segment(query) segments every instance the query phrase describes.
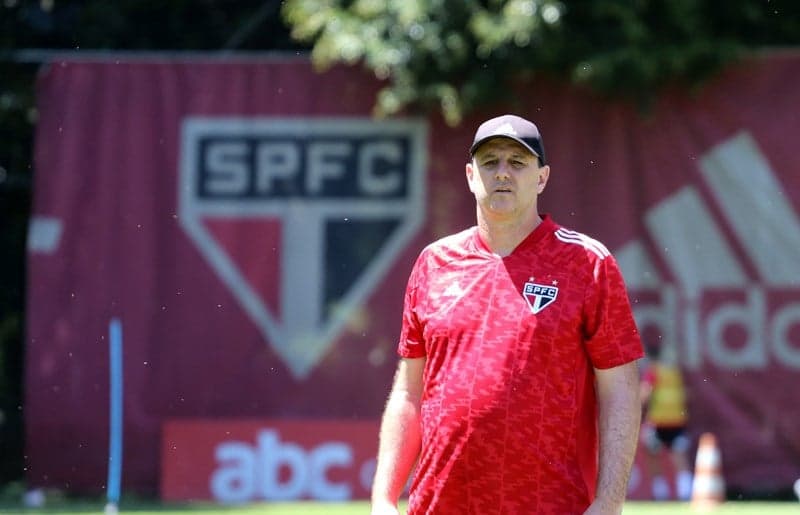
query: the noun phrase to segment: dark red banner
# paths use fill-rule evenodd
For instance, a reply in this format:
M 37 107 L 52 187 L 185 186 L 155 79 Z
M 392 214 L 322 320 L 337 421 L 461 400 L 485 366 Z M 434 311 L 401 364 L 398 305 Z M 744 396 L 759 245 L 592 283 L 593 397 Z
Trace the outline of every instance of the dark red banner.
M 375 120 L 369 116 L 378 84 L 353 69 L 337 69 L 319 76 L 304 59 L 262 62 L 55 62 L 40 75 L 34 211 L 29 240 L 26 404 L 27 482 L 86 494 L 104 491 L 109 451 L 109 320 L 119 317 L 124 337 L 124 490 L 153 495 L 159 490 L 163 424 L 180 419 L 229 420 L 378 420 L 392 376 L 403 291 L 412 260 L 429 240 L 474 224 L 474 205 L 464 181 L 464 162 L 479 115 L 453 130 L 436 117 Z M 620 261 L 645 339 L 674 347 L 689 386 L 691 436 L 710 431 L 718 436 L 728 487 L 746 492 L 787 488 L 800 474 L 800 412 L 795 393 L 800 361 L 800 165 L 795 155 L 799 94 L 792 78 L 800 72 L 800 55 L 757 58 L 727 72 L 698 94 L 671 94 L 644 114 L 547 81 L 520 93 L 521 113 L 535 119 L 542 130 L 553 173 L 542 203 L 558 222 L 603 240 Z M 300 442 L 281 430 L 261 442 Z M 258 433 L 240 436 L 252 449 L 258 448 Z M 190 429 L 163 431 L 191 440 Z

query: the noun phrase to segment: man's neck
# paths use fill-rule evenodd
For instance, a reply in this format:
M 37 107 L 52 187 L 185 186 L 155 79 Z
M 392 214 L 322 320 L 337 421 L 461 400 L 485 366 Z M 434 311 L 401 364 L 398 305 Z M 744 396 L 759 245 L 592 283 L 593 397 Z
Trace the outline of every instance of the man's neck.
M 536 214 L 532 217 L 523 219 L 505 220 L 490 220 L 478 213 L 478 230 L 481 237 L 484 242 L 492 252 L 502 257 L 510 255 L 513 251 L 543 220 Z

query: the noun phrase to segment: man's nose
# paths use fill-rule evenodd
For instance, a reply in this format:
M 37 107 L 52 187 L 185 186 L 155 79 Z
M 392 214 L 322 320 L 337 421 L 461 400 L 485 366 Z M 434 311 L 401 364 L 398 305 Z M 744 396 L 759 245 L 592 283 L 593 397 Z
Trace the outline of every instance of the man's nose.
M 510 173 L 510 164 L 502 162 L 495 168 L 495 178 L 500 179 L 509 177 Z

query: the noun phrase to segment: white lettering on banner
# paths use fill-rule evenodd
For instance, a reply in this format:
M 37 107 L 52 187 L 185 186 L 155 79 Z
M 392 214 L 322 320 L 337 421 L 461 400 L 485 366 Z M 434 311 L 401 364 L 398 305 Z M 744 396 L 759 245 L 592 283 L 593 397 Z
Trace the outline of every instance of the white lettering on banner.
M 635 306 L 634 312 L 640 331 L 644 333 L 650 328 L 655 328 L 664 341 L 682 342 L 682 356 L 684 364 L 691 369 L 698 369 L 703 365 L 704 357 L 716 366 L 731 370 L 764 369 L 772 358 L 786 366 L 800 369 L 800 347 L 791 340 L 790 333 L 793 328 L 800 328 L 800 303 L 789 303 L 773 309 L 770 315 L 764 289 L 758 286 L 748 289 L 744 302 L 728 301 L 712 308 L 703 317 L 697 303 L 682 298 L 680 310 L 676 289 L 671 286 L 665 286 L 656 302 Z M 733 342 L 725 335 L 736 328 L 746 335 L 742 341 Z
M 205 185 L 208 190 L 218 195 L 238 194 L 247 191 L 248 181 L 248 169 L 242 159 L 247 149 L 243 143 L 233 142 L 224 142 L 209 146 L 206 156 L 208 164 L 208 172 Z
M 800 292 L 800 221 L 785 198 L 775 174 L 751 137 L 744 132 L 712 149 L 700 160 L 703 177 L 722 213 L 722 220 L 717 220 L 698 190 L 690 186 L 685 187 L 648 210 L 644 217 L 648 232 L 674 284 L 670 284 L 659 275 L 660 268 L 640 241 L 632 241 L 615 253 L 633 298 L 634 314 L 642 332 L 651 327 L 656 328 L 664 341 L 676 344 L 682 361 L 688 369 L 700 369 L 707 360 L 717 367 L 732 370 L 763 370 L 773 361 L 789 368 L 800 369 L 800 302 L 774 299 L 771 290 Z M 655 302 L 640 302 L 637 292 L 659 292 Z M 746 258 L 742 257 L 734 250 L 733 239 L 743 248 Z M 743 266 L 742 259 L 750 259 L 753 273 Z M 709 307 L 710 292 L 720 301 Z
M 307 497 L 324 501 L 339 501 L 352 499 L 352 485 L 342 482 L 332 482 L 327 475 L 334 468 L 350 469 L 354 466 L 353 451 L 346 442 L 326 442 L 307 451 L 299 445 L 291 442 L 281 442 L 279 434 L 276 430 L 265 430 L 258 433 L 255 447 L 243 442 L 223 442 L 216 447 L 215 457 L 220 466 L 211 474 L 210 489 L 215 500 L 222 503 L 240 503 L 258 499 L 275 500 L 295 500 Z
M 300 167 L 300 153 L 298 148 L 289 142 L 281 143 L 267 143 L 260 145 L 257 149 L 255 165 L 256 169 L 256 183 L 255 188 L 257 192 L 272 193 L 273 182 L 281 180 L 287 180 L 297 175 Z
M 217 447 L 215 454 L 216 460 L 224 465 L 212 474 L 210 485 L 210 489 L 214 498 L 221 502 L 228 503 L 241 503 L 253 499 L 256 493 L 256 455 L 251 446 L 240 442 L 228 442 Z
M 368 197 L 397 195 L 405 185 L 403 170 L 407 157 L 398 141 L 377 141 L 365 142 L 357 146 L 346 140 L 327 142 L 312 142 L 280 141 L 249 144 L 245 141 L 209 141 L 204 148 L 201 190 L 213 196 L 238 197 L 283 197 L 290 193 L 276 194 L 276 182 L 290 186 L 289 191 L 297 195 L 318 196 L 326 193 L 326 186 L 354 175 L 356 190 L 349 193 Z
M 359 190 L 371 195 L 386 195 L 398 190 L 402 184 L 402 174 L 395 168 L 386 173 L 378 174 L 374 164 L 382 159 L 392 164 L 401 162 L 403 151 L 397 143 L 388 141 L 369 143 L 365 144 L 359 157 L 358 176 L 358 182 Z

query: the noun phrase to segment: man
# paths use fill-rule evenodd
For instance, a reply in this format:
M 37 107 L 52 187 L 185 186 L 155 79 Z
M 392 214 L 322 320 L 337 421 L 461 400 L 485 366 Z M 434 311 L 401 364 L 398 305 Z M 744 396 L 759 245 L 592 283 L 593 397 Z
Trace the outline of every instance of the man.
M 422 251 L 408 280 L 398 353 L 401 357 L 382 420 L 377 468 L 372 491 L 372 514 L 397 514 L 397 502 L 416 463 L 409 499 L 409 514 L 620 514 L 636 445 L 640 418 L 638 360 L 643 353 L 621 275 L 614 259 L 600 242 L 561 227 L 537 210 L 537 198 L 547 184 L 550 172 L 537 126 L 521 117 L 506 115 L 486 121 L 477 129 L 466 168 L 466 179 L 477 205 L 477 226 L 435 242 Z

